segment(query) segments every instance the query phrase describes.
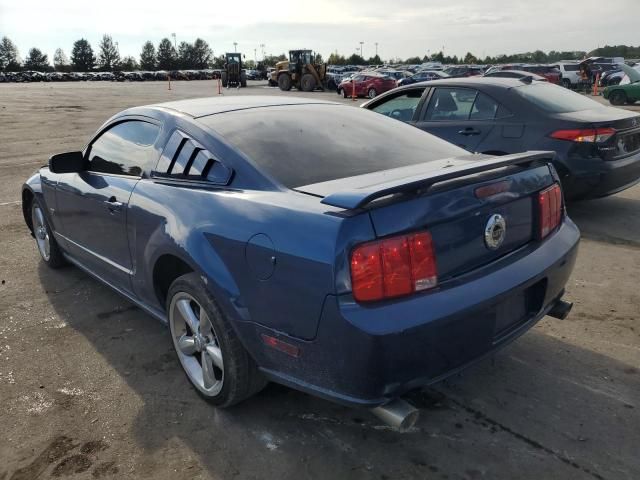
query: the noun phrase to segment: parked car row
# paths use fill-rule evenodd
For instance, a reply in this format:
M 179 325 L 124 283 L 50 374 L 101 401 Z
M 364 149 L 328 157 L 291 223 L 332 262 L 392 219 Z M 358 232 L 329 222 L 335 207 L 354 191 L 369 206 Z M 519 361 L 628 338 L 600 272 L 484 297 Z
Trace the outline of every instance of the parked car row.
M 217 69 L 210 69 L 208 70 L 175 70 L 170 72 L 166 71 L 136 71 L 126 72 L 122 71 L 108 72 L 42 72 L 32 71 L 10 72 L 0 72 L 0 83 L 5 82 L 56 82 L 79 81 L 142 81 L 167 80 L 169 73 L 172 80 L 207 80 L 220 78 L 221 70 Z

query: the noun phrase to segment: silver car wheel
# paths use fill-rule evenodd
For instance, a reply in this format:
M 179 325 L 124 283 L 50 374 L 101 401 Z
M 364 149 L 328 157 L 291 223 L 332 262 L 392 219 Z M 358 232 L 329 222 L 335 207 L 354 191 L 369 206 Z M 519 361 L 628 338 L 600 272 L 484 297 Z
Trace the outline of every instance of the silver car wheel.
M 32 212 L 32 219 L 33 231 L 40 254 L 45 261 L 49 261 L 50 257 L 50 239 L 43 213 L 41 209 L 38 205 L 35 205 Z
M 224 365 L 222 353 L 215 331 L 207 314 L 195 298 L 185 292 L 179 292 L 172 297 L 169 312 L 169 324 L 174 345 L 180 361 L 190 380 L 199 391 L 206 396 L 212 397 L 218 395 L 222 389 L 224 381 Z

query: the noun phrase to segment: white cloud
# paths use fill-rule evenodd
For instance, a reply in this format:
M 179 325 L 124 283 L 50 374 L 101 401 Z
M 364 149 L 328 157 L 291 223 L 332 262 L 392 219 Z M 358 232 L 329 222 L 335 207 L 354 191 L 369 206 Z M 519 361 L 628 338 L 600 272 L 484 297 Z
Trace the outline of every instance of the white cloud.
M 143 42 L 150 39 L 155 43 L 175 32 L 179 40 L 191 41 L 198 37 L 204 38 L 217 54 L 233 49 L 233 41 L 238 42 L 238 49 L 252 59 L 254 49 L 260 50 L 260 44 L 266 44 L 267 53 L 278 54 L 293 48 L 312 48 L 326 55 L 335 50 L 347 55 L 356 51 L 363 40 L 365 57 L 374 54 L 374 42 L 379 42 L 379 51 L 382 57 L 420 55 L 439 50 L 444 46 L 447 53 L 463 54 L 469 51 L 479 55 L 528 51 L 536 49 L 589 50 L 605 44 L 638 44 L 640 5 L 639 0 L 609 0 L 606 11 L 622 12 L 622 15 L 604 15 L 600 0 L 567 0 L 560 2 L 549 0 L 459 0 L 454 3 L 431 0 L 369 0 L 302 2 L 298 0 L 245 0 L 241 2 L 199 2 L 192 0 L 176 0 L 172 2 L 117 0 L 106 2 L 89 2 L 85 0 L 69 0 L 58 2 L 39 0 L 0 0 L 0 35 L 7 35 L 16 43 L 23 55 L 35 45 L 51 56 L 56 47 L 61 47 L 69 54 L 74 40 L 84 36 L 96 47 L 103 33 L 108 33 L 119 43 L 121 54 L 138 56 Z

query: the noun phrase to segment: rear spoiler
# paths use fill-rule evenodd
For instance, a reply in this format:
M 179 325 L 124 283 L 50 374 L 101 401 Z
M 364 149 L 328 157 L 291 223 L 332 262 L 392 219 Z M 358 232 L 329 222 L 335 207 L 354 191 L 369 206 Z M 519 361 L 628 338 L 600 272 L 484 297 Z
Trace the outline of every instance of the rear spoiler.
M 426 188 L 438 183 L 503 167 L 516 165 L 527 166 L 535 162 L 544 161 L 550 162 L 555 156 L 555 152 L 547 151 L 533 151 L 502 156 L 478 155 L 470 155 L 382 171 L 299 187 L 295 190 L 322 197 L 321 203 L 344 209 L 354 209 L 361 208 L 375 200 L 392 194 L 409 192 Z

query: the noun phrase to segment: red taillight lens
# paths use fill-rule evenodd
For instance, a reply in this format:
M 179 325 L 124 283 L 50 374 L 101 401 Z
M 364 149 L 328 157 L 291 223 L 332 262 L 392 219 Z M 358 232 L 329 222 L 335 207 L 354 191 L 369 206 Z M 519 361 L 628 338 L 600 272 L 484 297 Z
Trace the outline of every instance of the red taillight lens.
M 556 139 L 584 143 L 600 143 L 609 140 L 616 132 L 616 130 L 612 128 L 599 128 L 595 129 L 578 129 L 560 130 L 553 132 L 550 136 Z
M 437 285 L 437 270 L 432 238 L 428 232 L 420 232 L 414 234 L 398 236 L 361 245 L 355 248 L 351 256 L 351 273 L 353 296 L 358 301 L 371 301 L 400 296 L 431 288 Z
M 549 235 L 554 229 L 560 225 L 562 216 L 562 193 L 559 185 L 555 184 L 550 187 L 538 193 L 539 219 L 539 236 L 542 239 Z

